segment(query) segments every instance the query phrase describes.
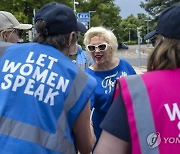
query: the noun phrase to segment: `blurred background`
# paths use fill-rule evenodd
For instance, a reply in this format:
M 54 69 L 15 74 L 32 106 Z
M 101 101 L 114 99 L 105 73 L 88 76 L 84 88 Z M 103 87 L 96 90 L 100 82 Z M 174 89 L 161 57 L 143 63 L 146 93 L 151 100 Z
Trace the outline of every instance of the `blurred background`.
M 103 26 L 112 30 L 116 36 L 120 44 L 122 43 L 127 46 L 130 45 L 134 45 L 139 43 L 142 44 L 147 44 L 143 38 L 147 33 L 154 29 L 156 25 L 158 18 L 159 13 L 164 9 L 170 6 L 175 4 L 180 3 L 180 0 L 56 0 L 56 2 L 64 3 L 65 4 L 72 8 L 77 16 L 77 20 L 83 22 L 87 28 L 94 26 Z M 17 19 L 23 23 L 30 23 L 34 25 L 33 20 L 35 12 L 41 7 L 47 3 L 54 2 L 50 0 L 1 0 L 0 10 L 12 12 L 15 15 Z M 26 42 L 31 41 L 35 33 L 34 26 L 31 31 L 27 31 L 23 34 L 23 38 Z M 83 36 L 84 35 L 80 36 L 79 44 L 82 45 Z

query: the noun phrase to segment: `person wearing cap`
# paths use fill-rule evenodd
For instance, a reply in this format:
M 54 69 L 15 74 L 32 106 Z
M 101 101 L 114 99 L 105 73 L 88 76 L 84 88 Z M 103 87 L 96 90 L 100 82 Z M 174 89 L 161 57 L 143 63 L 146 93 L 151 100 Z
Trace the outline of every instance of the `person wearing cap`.
M 83 70 L 87 69 L 87 68 L 93 64 L 94 62 L 90 54 L 88 54 L 90 53 L 82 49 L 82 47 L 78 44 L 77 43 L 75 52 L 70 54 L 69 56 L 73 63 L 74 63 Z
M 100 139 L 96 147 L 94 154 L 107 154 L 111 153 L 116 154 L 125 154 L 129 153 L 134 154 L 179 154 L 179 141 L 180 133 L 179 129 L 180 123 L 180 94 L 179 96 L 180 88 L 180 4 L 178 4 L 165 9 L 160 15 L 155 33 L 157 36 L 157 40 L 154 48 L 150 54 L 148 60 L 147 68 L 148 72 L 140 75 L 135 75 L 121 78 L 117 80 L 116 88 L 112 105 L 100 127 L 103 129 Z
M 9 12 L 4 11 L 0 11 L 0 41 L 8 42 L 13 43 L 17 43 L 21 38 L 22 29 L 23 30 L 28 30 L 32 28 L 32 25 L 30 24 L 20 24 L 18 20 L 16 19 L 14 15 L 13 15 Z
M 69 55 L 69 57 L 72 61 L 74 63 L 83 70 L 84 70 L 94 63 L 94 62 L 90 54 L 84 50 L 83 50 L 81 46 L 77 43 L 76 46 L 76 50 Z M 80 23 L 82 28 L 82 31 L 80 32 L 85 33 L 87 31 L 86 26 L 82 23 Z
M 71 52 L 76 48 L 77 38 L 78 31 L 82 31 L 81 24 L 77 22 L 76 17 L 72 9 L 63 4 L 57 3 L 49 3 L 42 7 L 41 7 L 35 15 L 35 26 L 37 34 L 32 42 L 19 44 L 13 44 L 8 47 L 0 61 L 0 98 L 1 102 L 0 109 L 0 153 L 27 154 L 74 154 L 78 151 L 83 154 L 87 154 L 91 152 L 93 145 L 95 141 L 95 137 L 93 133 L 93 129 L 90 124 L 90 115 L 89 98 L 96 86 L 96 80 L 79 68 L 76 67 L 68 57 Z

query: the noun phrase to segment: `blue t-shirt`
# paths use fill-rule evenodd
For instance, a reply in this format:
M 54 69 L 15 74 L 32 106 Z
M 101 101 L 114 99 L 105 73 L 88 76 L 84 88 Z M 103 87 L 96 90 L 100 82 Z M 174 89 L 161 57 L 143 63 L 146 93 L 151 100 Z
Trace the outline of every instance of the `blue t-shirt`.
M 96 80 L 98 84 L 94 92 L 91 97 L 91 108 L 94 108 L 94 111 L 92 117 L 93 124 L 94 130 L 96 137 L 97 141 L 99 138 L 102 130 L 99 126 L 100 124 L 107 112 L 110 107 L 113 95 L 114 88 L 116 79 L 123 76 L 127 76 L 129 75 L 136 74 L 135 70 L 133 68 L 126 60 L 122 59 L 120 59 L 119 65 L 114 68 L 110 70 L 104 71 L 96 71 L 89 69 L 91 68 L 86 69 L 86 72 L 93 76 Z

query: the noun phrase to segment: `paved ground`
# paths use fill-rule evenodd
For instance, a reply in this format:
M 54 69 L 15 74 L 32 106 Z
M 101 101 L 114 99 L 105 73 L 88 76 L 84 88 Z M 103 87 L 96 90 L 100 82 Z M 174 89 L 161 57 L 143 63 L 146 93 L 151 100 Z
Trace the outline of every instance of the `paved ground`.
M 147 58 L 149 54 L 152 49 L 152 46 L 142 45 L 140 46 L 140 50 L 138 45 L 128 45 L 129 49 L 127 50 L 118 50 L 116 54 L 117 57 L 119 58 L 123 58 L 125 59 L 131 64 L 138 74 L 141 73 L 146 72 L 147 64 L 146 66 L 147 62 Z

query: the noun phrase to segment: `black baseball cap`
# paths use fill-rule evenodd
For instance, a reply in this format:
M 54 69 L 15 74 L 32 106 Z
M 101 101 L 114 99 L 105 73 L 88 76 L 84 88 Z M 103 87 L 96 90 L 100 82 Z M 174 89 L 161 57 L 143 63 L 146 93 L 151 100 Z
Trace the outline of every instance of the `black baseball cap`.
M 71 8 L 66 5 L 60 3 L 52 2 L 47 4 L 38 10 L 38 11 L 35 15 L 35 23 L 39 20 L 43 20 L 46 22 L 47 26 L 46 28 L 47 28 L 48 35 L 61 34 L 67 34 L 73 31 L 79 31 L 85 33 L 87 30 L 84 24 L 80 22 L 78 22 L 76 17 L 75 14 Z
M 149 33 L 143 38 L 146 40 L 152 38 L 155 34 L 159 34 L 164 36 L 167 37 L 175 39 L 180 39 L 180 4 L 176 5 L 175 5 L 168 8 L 161 13 L 159 17 L 158 23 L 156 29 Z

